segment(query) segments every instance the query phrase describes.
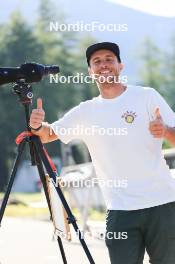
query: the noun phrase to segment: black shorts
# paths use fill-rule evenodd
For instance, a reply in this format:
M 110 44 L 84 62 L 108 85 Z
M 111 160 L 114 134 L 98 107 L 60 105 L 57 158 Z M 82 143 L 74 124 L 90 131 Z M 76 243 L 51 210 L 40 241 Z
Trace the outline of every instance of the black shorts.
M 175 202 L 171 202 L 166 204 L 149 208 L 137 210 L 130 211 L 116 210 L 108 210 L 106 218 L 106 232 L 105 241 L 108 248 L 111 264 L 142 264 L 146 248 L 146 250 L 149 256 L 151 264 L 175 264 Z

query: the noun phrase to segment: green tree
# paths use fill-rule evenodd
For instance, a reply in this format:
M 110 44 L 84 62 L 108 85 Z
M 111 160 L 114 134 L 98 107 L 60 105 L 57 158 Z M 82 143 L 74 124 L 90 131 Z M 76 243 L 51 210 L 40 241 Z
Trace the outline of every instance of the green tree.
M 60 66 L 60 75 L 67 76 L 73 76 L 78 71 L 87 73 L 87 67 L 85 59 L 85 49 L 88 44 L 93 41 L 90 37 L 80 39 L 77 33 L 67 31 L 49 32 L 49 25 L 50 21 L 57 21 L 60 23 L 66 23 L 66 19 L 60 8 L 54 7 L 51 0 L 41 0 L 39 6 L 37 22 L 32 26 L 28 25 L 19 12 L 14 12 L 6 25 L 2 24 L 0 28 L 0 66 L 19 66 L 23 63 L 32 61 L 50 65 L 55 64 Z M 19 105 L 18 100 L 11 92 L 11 84 L 5 85 L 1 88 L 0 99 L 0 106 L 1 114 L 0 125 L 2 128 L 0 131 L 0 190 L 3 190 L 7 183 L 8 179 L 10 166 L 15 156 L 16 147 L 14 142 L 15 136 L 25 129 L 24 113 L 23 108 Z M 92 86 L 87 84 L 61 83 L 51 84 L 48 76 L 39 83 L 33 84 L 34 97 L 32 107 L 36 107 L 36 98 L 39 97 L 43 98 L 44 108 L 46 112 L 46 121 L 53 122 L 62 114 L 83 100 L 92 98 L 98 91 Z M 58 147 L 52 143 L 48 145 L 49 153 L 58 155 L 60 151 L 59 142 Z
M 32 30 L 25 22 L 19 12 L 15 12 L 11 17 L 10 21 L 6 26 L 2 25 L 1 31 L 0 46 L 0 66 L 18 66 L 22 63 L 29 61 L 34 61 L 38 59 L 41 55 L 42 51 L 42 46 L 38 42 L 34 35 L 33 36 Z M 11 85 L 5 85 L 1 88 L 0 99 L 0 104 L 1 116 L 0 121 L 1 125 L 0 136 L 0 146 L 1 144 L 0 153 L 0 189 L 2 190 L 7 183 L 8 179 L 9 171 L 9 165 L 11 160 L 14 156 L 16 147 L 14 142 L 16 135 L 24 129 L 24 123 L 21 121 L 24 120 L 24 115 L 23 110 L 20 106 L 17 98 L 13 95 Z
M 143 85 L 149 86 L 154 88 L 160 92 L 170 105 L 171 106 L 173 105 L 171 99 L 174 92 L 174 89 L 172 89 L 172 84 L 174 79 L 173 72 L 173 67 L 170 67 L 170 73 L 167 69 L 167 58 L 164 53 L 160 51 L 157 46 L 153 43 L 153 41 L 148 38 L 144 41 L 144 43 L 141 58 L 143 62 L 143 67 L 141 71 L 141 76 Z M 171 146 L 169 142 L 165 141 L 163 143 L 163 148 L 170 148 Z M 175 68 L 175 60 L 171 59 L 169 57 L 169 65 L 174 65 L 174 70 Z M 174 58 L 175 59 L 175 55 Z
M 171 106 L 175 112 L 175 34 L 172 38 L 171 43 L 172 48 L 170 52 L 165 54 L 165 58 L 164 62 L 166 67 L 165 73 L 167 74 L 167 78 L 166 89 L 167 96 Z
M 151 39 L 147 38 L 146 38 L 143 43 L 141 53 L 141 60 L 143 61 L 143 65 L 141 71 L 140 70 L 141 79 L 143 84 L 154 88 L 160 91 L 164 86 L 166 81 L 166 77 L 164 73 L 163 55 L 159 48 L 155 45 Z

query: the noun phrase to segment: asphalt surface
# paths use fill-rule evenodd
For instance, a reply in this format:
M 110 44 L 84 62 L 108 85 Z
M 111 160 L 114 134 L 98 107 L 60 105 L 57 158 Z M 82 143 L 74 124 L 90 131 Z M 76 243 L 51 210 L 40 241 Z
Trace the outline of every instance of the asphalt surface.
M 57 264 L 61 264 L 63 263 L 58 246 L 57 241 L 53 240 L 53 227 L 52 223 L 45 221 L 41 221 L 28 219 L 8 218 L 4 217 L 0 229 L 0 264 Z M 89 262 L 78 240 L 74 231 L 72 231 L 73 237 L 73 241 L 71 242 L 64 241 L 64 247 L 67 258 L 68 264 L 88 264 Z M 96 264 L 110 264 L 107 250 L 104 241 L 99 239 L 93 238 L 89 236 L 86 236 L 86 241 L 89 249 L 94 259 Z M 144 261 L 144 264 L 149 264 L 148 259 Z

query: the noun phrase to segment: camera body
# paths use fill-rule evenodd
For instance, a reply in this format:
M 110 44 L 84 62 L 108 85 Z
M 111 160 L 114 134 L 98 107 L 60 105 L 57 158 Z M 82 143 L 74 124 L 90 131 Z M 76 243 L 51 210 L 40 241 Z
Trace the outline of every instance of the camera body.
M 23 79 L 26 83 L 29 83 L 38 82 L 42 80 L 43 76 L 50 74 L 55 74 L 59 72 L 59 67 L 56 65 L 51 66 L 47 66 L 40 64 L 32 62 L 33 63 L 25 63 L 23 64 L 19 67 L 4 67 L 0 68 L 0 85 L 6 84 L 7 83 L 16 82 Z

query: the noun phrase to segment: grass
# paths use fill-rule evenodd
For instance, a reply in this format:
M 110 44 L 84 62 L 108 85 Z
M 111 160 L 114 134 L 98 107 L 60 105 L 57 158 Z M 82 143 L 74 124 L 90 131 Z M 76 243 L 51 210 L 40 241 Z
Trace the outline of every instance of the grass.
M 43 200 L 44 196 L 42 193 L 11 193 L 10 197 L 8 198 L 15 198 L 20 200 L 25 203 L 38 202 Z M 0 193 L 0 199 L 2 199 L 4 194 L 2 193 Z
M 10 194 L 9 201 L 16 201 L 19 203 L 17 204 L 8 204 L 5 211 L 5 216 L 16 217 L 25 217 L 40 218 L 49 217 L 49 213 L 48 208 L 41 208 L 39 207 L 35 208 L 31 206 L 32 203 L 45 201 L 44 195 L 42 193 L 30 194 L 16 193 Z M 1 193 L 0 195 L 0 199 L 2 199 L 3 198 L 3 194 Z
M 8 205 L 5 212 L 5 216 L 16 217 L 25 217 L 40 218 L 44 218 L 49 217 L 49 213 L 47 208 L 33 208 L 24 206 L 20 205 Z
M 25 194 L 27 193 L 12 193 L 9 198 L 10 201 L 18 201 L 18 204 L 8 204 L 5 211 L 5 216 L 14 217 L 26 217 L 44 219 L 49 219 L 50 214 L 48 208 L 39 207 L 35 208 L 31 206 L 33 202 L 34 203 L 36 202 L 38 203 L 46 201 L 43 193 Z M 100 221 L 104 221 L 105 217 L 105 213 L 102 211 L 97 211 L 96 209 L 90 208 L 89 213 L 89 219 L 92 220 Z M 80 213 L 77 208 L 72 208 L 72 211 L 79 222 L 80 218 L 81 220 Z M 0 201 L 3 197 L 3 195 L 1 192 L 0 195 Z

